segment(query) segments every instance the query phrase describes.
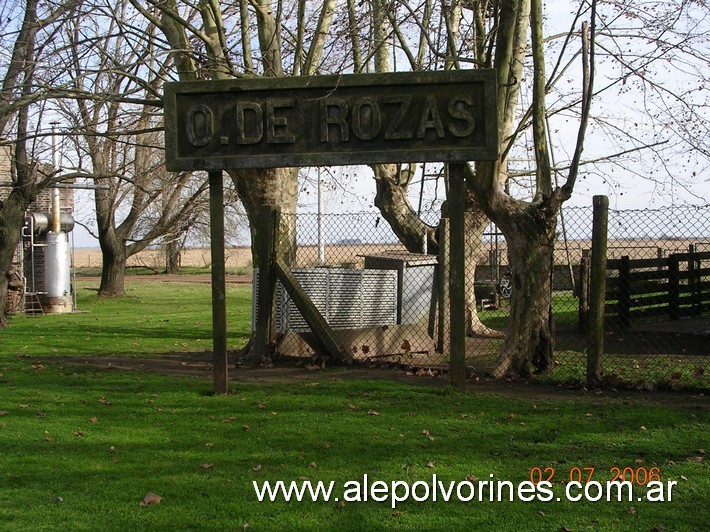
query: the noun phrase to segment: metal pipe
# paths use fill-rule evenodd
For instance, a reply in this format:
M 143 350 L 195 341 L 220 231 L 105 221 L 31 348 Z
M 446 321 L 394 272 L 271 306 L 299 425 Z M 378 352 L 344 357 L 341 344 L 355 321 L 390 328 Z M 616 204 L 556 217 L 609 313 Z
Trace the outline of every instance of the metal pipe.
M 317 170 L 317 206 L 318 210 L 317 219 L 317 229 L 318 259 L 318 263 L 322 266 L 325 262 L 325 250 L 324 239 L 323 222 L 324 206 L 322 188 L 322 180 L 321 167 L 319 166 Z
M 60 191 L 56 188 L 52 188 L 51 192 L 52 208 L 52 232 L 57 234 L 61 231 L 60 208 Z M 58 122 L 51 122 L 52 132 L 52 147 L 53 165 L 55 172 L 59 173 L 60 169 L 60 162 L 58 146 L 58 137 L 57 132 L 58 126 Z
M 111 186 L 107 185 L 96 185 L 76 183 L 57 183 L 53 186 L 58 189 L 69 189 L 92 190 L 109 190 Z M 11 188 L 17 185 L 10 181 L 0 181 L 0 188 Z
M 61 230 L 61 222 L 60 199 L 60 191 L 56 188 L 52 188 L 51 191 L 52 208 L 51 212 L 52 216 L 51 232 L 55 233 L 59 233 Z

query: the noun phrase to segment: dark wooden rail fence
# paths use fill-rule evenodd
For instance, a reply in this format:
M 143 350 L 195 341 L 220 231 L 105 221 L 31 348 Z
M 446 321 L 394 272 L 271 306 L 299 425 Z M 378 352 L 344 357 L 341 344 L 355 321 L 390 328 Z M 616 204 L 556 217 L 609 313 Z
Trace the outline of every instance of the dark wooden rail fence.
M 673 319 L 699 315 L 710 310 L 710 252 L 697 253 L 692 245 L 687 253 L 670 254 L 669 257 L 631 260 L 628 256 L 607 261 L 606 317 L 610 327 L 627 328 L 636 320 L 663 316 Z

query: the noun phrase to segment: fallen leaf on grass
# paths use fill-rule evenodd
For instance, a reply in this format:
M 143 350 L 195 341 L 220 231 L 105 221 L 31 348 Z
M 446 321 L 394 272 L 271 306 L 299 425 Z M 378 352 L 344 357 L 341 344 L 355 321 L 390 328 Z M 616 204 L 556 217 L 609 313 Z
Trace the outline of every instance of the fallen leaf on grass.
M 262 467 L 261 465 L 258 465 L 254 467 L 251 469 L 255 472 L 257 472 L 261 471 Z
M 688 462 L 699 463 L 703 463 L 704 461 L 704 457 L 700 456 L 690 456 L 686 458 Z
M 427 467 L 429 468 L 433 468 L 435 467 L 435 463 L 434 461 L 430 461 L 427 463 Z
M 369 411 L 368 409 L 368 415 L 378 416 L 379 414 L 380 413 L 374 410 L 370 409 Z
M 98 419 L 95 417 L 91 417 L 93 418 L 89 418 L 89 422 L 93 423 L 97 423 Z
M 9 413 L 6 411 L 0 411 L 0 417 L 5 416 Z
M 337 509 L 343 509 L 345 506 L 345 502 L 341 500 L 341 501 L 338 502 L 336 506 Z
M 318 467 L 316 463 L 317 462 L 312 462 L 310 463 L 309 463 L 308 467 L 310 468 L 314 468 L 314 469 Z
M 204 463 L 200 465 L 201 469 L 206 470 L 214 469 L 213 468 L 213 464 L 205 463 Z
M 646 426 L 642 426 L 641 425 L 640 430 L 645 431 L 647 431 L 648 430 Z
M 160 504 L 162 501 L 162 497 L 157 494 L 153 492 L 148 492 L 144 497 L 140 503 L 140 506 L 144 507 L 153 504 Z
M 206 448 L 210 448 L 214 447 L 214 443 L 210 442 L 208 442 L 204 444 Z

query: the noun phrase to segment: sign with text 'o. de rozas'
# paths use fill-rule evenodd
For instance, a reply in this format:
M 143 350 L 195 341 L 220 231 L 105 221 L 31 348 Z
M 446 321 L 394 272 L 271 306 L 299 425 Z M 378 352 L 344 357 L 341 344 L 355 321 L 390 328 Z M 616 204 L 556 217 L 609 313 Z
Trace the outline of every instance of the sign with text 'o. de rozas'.
M 170 170 L 222 170 L 234 168 L 332 165 L 442 161 L 455 162 L 497 159 L 498 153 L 496 92 L 496 79 L 494 70 L 476 70 L 339 75 L 303 77 L 261 78 L 167 83 L 165 89 L 166 167 Z

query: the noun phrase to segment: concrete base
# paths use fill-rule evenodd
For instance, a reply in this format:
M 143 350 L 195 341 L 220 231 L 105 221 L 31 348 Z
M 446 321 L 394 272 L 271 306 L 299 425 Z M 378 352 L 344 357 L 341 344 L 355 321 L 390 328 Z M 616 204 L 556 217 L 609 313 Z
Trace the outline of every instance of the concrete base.
M 358 329 L 338 330 L 333 331 L 336 342 L 340 345 L 344 352 L 349 355 L 351 360 L 363 360 L 380 357 L 403 356 L 410 356 L 414 353 L 432 354 L 436 351 L 434 341 L 427 333 L 426 326 L 416 325 L 390 325 L 378 327 Z M 279 341 L 276 348 L 277 353 L 284 356 L 298 356 L 309 357 L 316 353 L 312 346 L 315 345 L 312 333 L 302 333 L 288 332 Z
M 42 308 L 45 314 L 52 314 L 71 313 L 73 310 L 73 302 L 71 296 L 67 296 L 63 297 L 45 297 L 41 299 Z

